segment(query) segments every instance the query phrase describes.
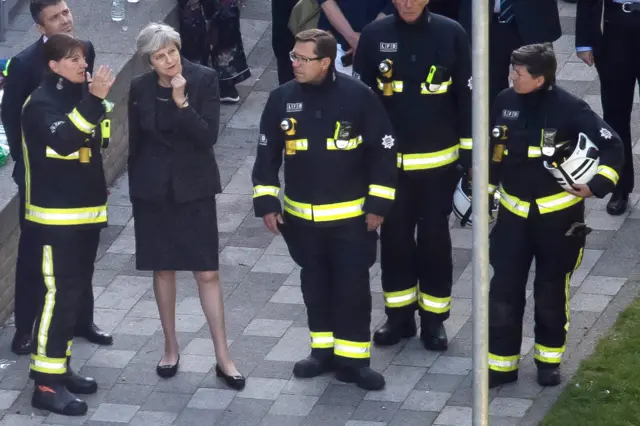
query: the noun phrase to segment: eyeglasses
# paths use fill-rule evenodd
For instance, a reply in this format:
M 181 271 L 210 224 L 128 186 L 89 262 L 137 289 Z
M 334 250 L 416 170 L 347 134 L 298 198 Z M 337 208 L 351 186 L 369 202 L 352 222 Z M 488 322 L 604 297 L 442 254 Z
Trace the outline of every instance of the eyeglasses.
M 323 59 L 323 57 L 308 58 L 296 55 L 294 51 L 290 51 L 292 52 L 289 52 L 289 57 L 291 61 L 291 62 L 295 62 L 297 60 L 306 63 Z

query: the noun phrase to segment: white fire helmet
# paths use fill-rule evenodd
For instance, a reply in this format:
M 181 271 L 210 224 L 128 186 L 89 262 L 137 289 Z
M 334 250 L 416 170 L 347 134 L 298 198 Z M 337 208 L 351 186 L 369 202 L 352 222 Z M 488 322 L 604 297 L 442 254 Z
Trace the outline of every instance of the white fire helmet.
M 460 179 L 457 185 L 454 195 L 453 202 L 453 212 L 460 220 L 463 227 L 467 225 L 472 225 L 472 217 L 471 213 L 472 209 L 471 192 L 471 183 L 469 180 L 467 174 Z M 496 219 L 499 206 L 499 200 L 500 196 L 498 191 L 496 190 L 492 197 L 490 195 L 490 212 L 489 223 L 493 223 Z
M 597 147 L 584 133 L 580 133 L 573 153 L 560 164 L 555 163 L 551 164 L 547 161 L 544 161 L 544 166 L 554 177 L 559 184 L 566 190 L 573 189 L 572 184 L 586 184 L 596 175 L 599 164 L 599 152 Z

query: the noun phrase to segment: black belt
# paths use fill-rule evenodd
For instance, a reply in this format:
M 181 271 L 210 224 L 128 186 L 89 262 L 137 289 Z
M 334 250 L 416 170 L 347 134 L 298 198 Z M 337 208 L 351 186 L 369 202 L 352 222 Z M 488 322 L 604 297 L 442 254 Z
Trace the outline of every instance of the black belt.
M 623 12 L 625 13 L 629 13 L 640 12 L 640 3 L 635 3 L 627 2 L 621 3 L 615 2 L 611 2 L 611 4 L 617 7 L 620 7 Z

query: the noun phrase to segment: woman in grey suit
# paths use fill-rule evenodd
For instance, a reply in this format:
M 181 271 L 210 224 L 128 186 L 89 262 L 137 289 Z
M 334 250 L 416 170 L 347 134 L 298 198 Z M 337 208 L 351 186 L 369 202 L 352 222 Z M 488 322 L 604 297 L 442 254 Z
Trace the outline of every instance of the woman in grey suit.
M 132 201 L 136 244 L 136 266 L 138 270 L 153 271 L 153 285 L 165 339 L 165 354 L 158 364 L 157 372 L 162 378 L 176 375 L 179 363 L 179 353 L 175 327 L 176 283 L 176 271 L 193 271 L 198 287 L 201 304 L 211 332 L 217 361 L 216 372 L 233 389 L 243 389 L 245 378 L 239 373 L 230 357 L 226 338 L 222 292 L 218 272 L 218 234 L 215 195 L 221 192 L 220 177 L 213 150 L 218 135 L 219 123 L 219 94 L 217 74 L 214 70 L 188 62 L 180 56 L 181 42 L 179 34 L 171 27 L 163 24 L 151 23 L 141 31 L 137 40 L 137 52 L 150 63 L 152 70 L 134 79 L 131 84 L 129 103 L 129 126 L 130 144 L 128 164 L 130 195 Z

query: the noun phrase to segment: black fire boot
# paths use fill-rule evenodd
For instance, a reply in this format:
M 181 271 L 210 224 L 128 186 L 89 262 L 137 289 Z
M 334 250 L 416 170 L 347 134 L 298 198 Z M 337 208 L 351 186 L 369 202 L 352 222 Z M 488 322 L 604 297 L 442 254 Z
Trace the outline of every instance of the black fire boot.
M 81 416 L 87 413 L 88 407 L 86 403 L 79 399 L 66 388 L 64 384 L 45 385 L 36 383 L 32 399 L 32 406 L 37 409 L 46 410 L 57 414 L 69 416 Z
M 516 382 L 518 379 L 518 370 L 514 371 L 506 372 L 500 372 L 492 370 L 489 370 L 489 389 L 506 384 Z
M 85 377 L 78 374 L 73 371 L 70 365 L 70 361 L 68 359 L 67 364 L 67 372 L 65 376 L 65 385 L 68 390 L 72 393 L 77 394 L 92 394 L 97 392 L 98 387 L 97 383 L 94 378 L 89 377 Z
M 380 346 L 389 346 L 397 344 L 403 339 L 407 339 L 413 337 L 417 334 L 417 329 L 413 313 L 412 315 L 399 318 L 388 317 L 386 323 L 374 332 L 373 340 L 374 344 Z
M 445 328 L 442 322 L 429 322 L 423 320 L 421 323 L 420 337 L 426 350 L 439 351 L 446 351 L 448 347 L 448 340 Z
M 537 380 L 540 386 L 547 387 L 556 386 L 561 383 L 561 378 L 560 371 L 559 367 L 538 367 L 537 376 Z
M 299 361 L 294 365 L 293 372 L 294 376 L 298 378 L 312 378 L 334 370 L 334 359 L 333 354 L 330 350 L 324 349 L 312 349 L 311 354 L 306 358 Z
M 384 388 L 385 382 L 383 375 L 366 366 L 340 366 L 336 371 L 335 378 L 339 381 L 347 383 L 355 383 L 360 388 L 366 390 L 380 390 Z

